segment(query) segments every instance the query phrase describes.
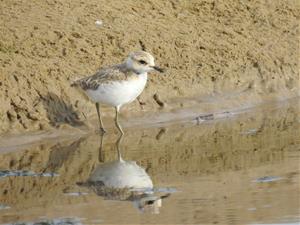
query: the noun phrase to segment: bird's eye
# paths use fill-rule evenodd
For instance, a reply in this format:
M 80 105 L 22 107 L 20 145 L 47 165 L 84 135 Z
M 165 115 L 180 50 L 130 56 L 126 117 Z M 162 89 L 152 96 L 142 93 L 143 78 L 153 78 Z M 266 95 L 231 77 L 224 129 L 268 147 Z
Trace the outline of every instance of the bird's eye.
M 151 205 L 155 203 L 154 202 L 153 200 L 150 200 L 146 202 L 147 205 Z
M 147 64 L 146 61 L 143 60 L 139 60 L 139 63 L 144 65 Z

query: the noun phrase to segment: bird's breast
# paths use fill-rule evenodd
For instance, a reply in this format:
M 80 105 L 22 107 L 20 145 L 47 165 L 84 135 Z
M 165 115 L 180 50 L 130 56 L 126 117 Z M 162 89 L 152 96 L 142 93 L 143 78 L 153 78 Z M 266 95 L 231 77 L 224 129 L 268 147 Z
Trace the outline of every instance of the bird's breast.
M 96 90 L 87 90 L 86 93 L 90 97 L 92 101 L 106 104 L 114 106 L 120 106 L 127 103 L 131 102 L 137 98 L 141 93 L 145 87 L 147 80 L 147 73 L 145 73 L 137 76 L 131 77 L 126 80 L 112 81 L 108 83 L 100 84 Z

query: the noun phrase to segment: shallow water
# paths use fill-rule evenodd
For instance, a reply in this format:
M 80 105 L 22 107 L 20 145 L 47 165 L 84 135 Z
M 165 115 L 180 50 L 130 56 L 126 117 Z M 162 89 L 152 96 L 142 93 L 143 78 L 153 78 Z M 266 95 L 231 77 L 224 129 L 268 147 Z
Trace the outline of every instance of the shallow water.
M 98 134 L 91 134 L 72 140 L 53 141 L 19 150 L 0 153 L 0 224 L 152 224 L 296 224 L 300 222 L 299 212 L 300 206 L 300 167 L 300 147 L 298 102 L 287 104 L 260 108 L 231 117 L 217 120 L 190 120 L 180 123 L 165 124 L 164 127 L 126 128 L 126 135 L 121 139 L 110 133 L 101 138 Z

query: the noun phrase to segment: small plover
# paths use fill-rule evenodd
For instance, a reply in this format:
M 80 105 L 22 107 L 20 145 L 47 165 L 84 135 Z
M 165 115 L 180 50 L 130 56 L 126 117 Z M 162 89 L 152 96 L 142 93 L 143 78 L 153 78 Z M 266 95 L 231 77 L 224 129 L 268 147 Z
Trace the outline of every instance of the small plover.
M 71 86 L 75 86 L 80 87 L 91 100 L 95 103 L 100 127 L 100 130 L 104 133 L 105 131 L 101 117 L 99 103 L 115 107 L 115 123 L 119 131 L 123 134 L 122 128 L 119 123 L 118 116 L 121 106 L 127 103 L 134 101 L 141 93 L 145 87 L 147 80 L 147 73 L 154 70 L 159 72 L 163 72 L 163 70 L 155 65 L 154 58 L 149 52 L 142 51 L 131 52 L 123 63 L 100 69 L 93 75 L 74 81 Z

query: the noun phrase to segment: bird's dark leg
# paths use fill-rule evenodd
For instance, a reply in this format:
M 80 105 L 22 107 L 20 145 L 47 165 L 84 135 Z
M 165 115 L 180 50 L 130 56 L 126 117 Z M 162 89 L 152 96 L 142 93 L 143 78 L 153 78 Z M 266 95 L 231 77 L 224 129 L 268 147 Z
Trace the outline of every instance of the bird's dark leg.
M 99 107 L 99 103 L 94 104 L 96 105 L 96 108 L 98 116 L 99 123 L 100 127 L 100 131 L 101 131 L 103 135 L 106 131 L 104 128 L 101 116 Z
M 119 112 L 119 108 L 121 107 L 117 106 L 115 108 L 115 113 L 116 111 L 115 116 L 115 123 L 118 129 L 123 136 L 124 134 L 124 133 L 119 123 L 118 116 Z
M 99 151 L 98 160 L 101 164 L 101 161 L 103 164 L 104 160 L 104 157 L 102 149 L 103 151 L 103 140 L 105 135 L 103 134 L 104 135 L 100 135 L 100 140 Z

